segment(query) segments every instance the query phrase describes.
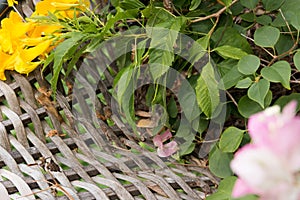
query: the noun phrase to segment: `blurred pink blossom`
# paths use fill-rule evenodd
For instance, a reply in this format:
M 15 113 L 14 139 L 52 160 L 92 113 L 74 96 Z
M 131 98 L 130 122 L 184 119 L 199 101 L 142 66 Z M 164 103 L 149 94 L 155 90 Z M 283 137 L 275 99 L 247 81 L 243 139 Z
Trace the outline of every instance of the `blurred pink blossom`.
M 237 152 L 231 164 L 231 167 L 234 173 L 238 175 L 238 179 L 233 190 L 233 197 L 240 197 L 249 194 L 255 194 L 259 195 L 261 200 L 300 200 L 300 117 L 295 115 L 297 103 L 294 101 L 285 106 L 281 113 L 279 105 L 268 108 L 264 111 L 256 114 L 250 117 L 248 125 L 249 133 L 252 139 L 252 143 L 246 145 Z
M 164 144 L 163 143 L 172 137 L 172 135 L 169 129 L 166 131 L 161 135 L 156 135 L 153 139 L 153 141 L 154 145 L 158 147 L 157 152 L 158 156 L 163 157 L 167 157 L 173 154 L 178 150 L 178 146 L 176 142 L 174 140 L 168 143 Z

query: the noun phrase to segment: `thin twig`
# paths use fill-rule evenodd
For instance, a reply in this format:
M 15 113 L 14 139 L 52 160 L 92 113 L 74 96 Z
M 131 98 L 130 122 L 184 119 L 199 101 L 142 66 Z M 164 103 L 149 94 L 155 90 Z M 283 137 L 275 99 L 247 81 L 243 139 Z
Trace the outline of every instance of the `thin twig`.
M 269 51 L 265 48 L 260 46 L 260 48 L 261 48 L 273 58 L 277 57 L 275 56 Z M 249 40 L 253 42 L 255 42 L 254 39 L 251 38 L 243 34 L 241 34 L 242 36 Z
M 284 15 L 283 14 L 281 9 L 279 9 L 279 11 L 286 24 L 290 34 L 295 44 L 295 41 L 296 43 L 294 36 L 293 36 L 291 28 L 290 28 L 289 24 L 286 19 Z
M 71 194 L 70 194 L 58 183 L 57 182 L 55 179 L 53 179 L 54 183 L 50 182 L 52 181 L 45 180 L 41 180 L 39 181 L 43 181 L 51 185 L 51 186 L 42 190 L 37 191 L 30 194 L 24 195 L 20 198 L 22 198 L 27 197 L 32 195 L 36 195 L 38 193 L 46 191 L 50 189 L 58 189 L 66 195 L 69 200 L 75 200 L 72 196 Z M 50 176 L 53 178 L 53 175 Z
M 298 40 L 300 39 L 297 39 L 293 46 L 287 51 L 277 56 L 274 56 L 273 58 L 268 65 L 269 66 L 271 66 L 276 60 L 280 60 L 279 59 L 284 57 L 292 53 L 293 50 L 294 52 L 294 50 L 298 45 Z
M 299 84 L 300 82 L 299 80 L 290 80 L 290 83 L 295 83 Z
M 217 12 L 210 15 L 204 17 L 200 17 L 196 19 L 191 21 L 191 23 L 194 23 L 206 20 L 212 18 L 216 17 L 217 19 L 225 10 L 226 12 L 227 7 L 226 6 L 224 7 L 220 10 Z M 228 7 L 232 6 L 232 5 L 238 1 L 239 0 L 234 0 Z
M 238 104 L 230 93 L 226 90 L 226 93 L 232 101 L 237 108 L 238 106 Z

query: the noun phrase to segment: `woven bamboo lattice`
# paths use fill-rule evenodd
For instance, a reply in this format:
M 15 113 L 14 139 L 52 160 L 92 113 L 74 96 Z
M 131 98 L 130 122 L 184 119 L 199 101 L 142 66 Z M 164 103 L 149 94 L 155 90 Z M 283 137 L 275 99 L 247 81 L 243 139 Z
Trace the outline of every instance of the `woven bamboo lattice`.
M 154 152 L 149 152 L 141 148 L 135 139 L 117 117 L 112 115 L 111 119 L 115 122 L 115 126 L 109 126 L 100 117 L 96 119 L 100 127 L 95 127 L 95 119 L 90 119 L 91 116 L 78 117 L 72 109 L 78 104 L 81 108 L 87 106 L 86 100 L 90 97 L 84 95 L 91 83 L 87 81 L 84 88 L 79 89 L 78 98 L 71 93 L 64 92 L 60 82 L 56 102 L 47 94 L 49 83 L 45 77 L 41 75 L 41 71 L 38 69 L 27 76 L 11 72 L 6 73 L 7 81 L 0 81 L 1 114 L 0 119 L 0 188 L 1 200 L 10 199 L 101 199 L 120 199 L 124 200 L 137 199 L 204 199 L 206 194 L 211 192 L 210 185 L 216 183 L 214 178 L 206 169 L 196 165 L 187 166 L 173 164 L 171 168 L 166 163 L 177 162 L 169 158 L 163 160 Z M 112 83 L 112 78 L 106 73 L 106 79 L 100 82 L 96 91 L 97 94 L 102 93 L 105 98 L 106 102 L 110 102 L 108 91 Z M 31 14 L 34 5 L 31 1 L 27 0 L 16 6 L 21 13 L 26 16 Z M 103 114 L 107 108 L 99 99 L 94 99 L 99 112 Z M 89 73 L 92 78 L 97 79 L 97 72 Z M 136 149 L 135 154 L 128 149 Z M 70 83 L 73 77 L 69 77 Z

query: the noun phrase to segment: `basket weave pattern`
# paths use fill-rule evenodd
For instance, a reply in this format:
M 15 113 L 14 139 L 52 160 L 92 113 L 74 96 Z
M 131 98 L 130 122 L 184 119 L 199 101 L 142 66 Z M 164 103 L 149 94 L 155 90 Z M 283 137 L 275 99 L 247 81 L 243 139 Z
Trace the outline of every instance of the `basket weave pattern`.
M 210 185 L 214 179 L 207 169 L 194 165 L 189 166 L 177 165 L 167 166 L 165 161 L 176 162 L 170 159 L 164 160 L 157 156 L 155 152 L 148 152 L 139 146 L 126 128 L 117 117 L 112 116 L 115 126 L 108 126 L 106 122 L 98 118 L 98 123 L 101 127 L 96 128 L 90 120 L 79 118 L 74 114 L 71 107 L 76 105 L 87 106 L 81 97 L 75 97 L 70 93 L 65 93 L 60 82 L 56 102 L 44 92 L 49 88 L 49 83 L 41 74 L 39 68 L 28 76 L 24 76 L 13 72 L 6 72 L 7 81 L 0 81 L 0 96 L 1 102 L 0 109 L 1 113 L 0 118 L 0 189 L 1 199 L 89 199 L 120 199 L 124 200 L 137 199 L 204 199 L 206 194 L 211 192 Z M 34 4 L 31 0 L 27 0 L 20 3 L 17 7 L 21 14 L 25 16 L 31 15 Z M 107 77 L 107 81 L 102 82 L 99 87 L 98 94 L 111 87 L 112 78 Z M 105 106 L 98 99 L 96 103 L 100 113 L 104 112 Z M 134 149 L 140 153 L 132 153 L 129 148 Z M 110 96 L 104 95 L 108 103 Z M 43 87 L 44 91 L 36 89 Z

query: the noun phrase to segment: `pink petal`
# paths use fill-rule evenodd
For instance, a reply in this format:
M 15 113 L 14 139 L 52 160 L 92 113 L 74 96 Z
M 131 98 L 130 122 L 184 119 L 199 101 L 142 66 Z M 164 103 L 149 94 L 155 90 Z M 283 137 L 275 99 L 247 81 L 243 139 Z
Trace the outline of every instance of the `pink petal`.
M 293 149 L 295 146 L 299 146 L 300 144 L 300 118 L 298 118 L 294 117 L 287 122 L 276 130 L 276 134 L 275 134 L 271 137 L 270 135 L 270 139 L 274 146 L 277 146 L 274 148 L 276 148 L 288 151 Z
M 234 198 L 238 198 L 249 194 L 253 194 L 256 192 L 252 190 L 243 180 L 239 179 L 236 180 L 238 181 L 236 181 L 232 192 L 232 197 Z
M 297 105 L 297 101 L 294 100 L 290 102 L 283 108 L 282 114 L 285 119 L 286 117 L 285 121 L 289 120 L 290 119 L 295 116 L 296 112 Z
M 292 101 L 284 107 L 282 113 L 279 112 L 280 110 L 279 106 L 275 106 L 268 108 L 264 111 L 256 114 L 250 117 L 248 125 L 249 133 L 251 137 L 254 144 L 261 146 L 269 146 L 270 148 L 274 148 L 280 144 L 285 141 L 285 145 L 280 145 L 280 149 L 292 148 L 288 146 L 292 146 L 300 144 L 297 139 L 300 137 L 300 133 L 297 132 L 300 130 L 300 117 L 296 116 L 295 118 L 296 101 Z
M 164 142 L 169 139 L 172 138 L 172 135 L 169 129 L 165 131 L 161 136 L 162 142 Z
M 168 143 L 164 145 L 163 144 L 163 148 L 158 148 L 157 151 L 158 156 L 163 157 L 167 157 L 175 153 L 178 149 L 178 144 L 174 141 L 172 141 Z
M 269 143 L 270 127 L 270 123 L 275 123 L 276 125 L 276 122 L 280 113 L 280 107 L 278 106 L 275 106 L 268 108 L 264 111 L 251 116 L 249 119 L 248 124 L 248 130 L 254 144 L 259 145 L 263 145 L 263 146 Z
M 163 144 L 162 140 L 161 135 L 156 135 L 153 139 L 153 141 L 154 145 L 158 147 L 158 148 L 162 148 Z
M 278 185 L 271 190 L 260 195 L 260 199 L 258 200 L 299 200 L 300 196 L 300 190 L 299 186 L 296 185 L 298 184 L 288 183 L 283 183 Z M 274 192 L 275 191 L 277 192 Z
M 286 168 L 284 161 L 270 150 L 266 148 L 251 144 L 245 146 L 236 153 L 234 158 L 231 162 L 230 166 L 234 173 L 250 187 L 255 190 L 256 194 L 260 194 L 273 188 L 278 184 L 282 182 L 288 182 L 292 180 L 292 175 Z
M 164 142 L 172 137 L 172 135 L 169 129 L 166 131 L 161 135 L 156 135 L 153 139 L 153 141 L 154 145 L 160 148 L 162 148 L 163 142 Z

